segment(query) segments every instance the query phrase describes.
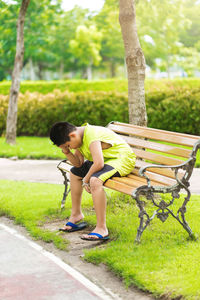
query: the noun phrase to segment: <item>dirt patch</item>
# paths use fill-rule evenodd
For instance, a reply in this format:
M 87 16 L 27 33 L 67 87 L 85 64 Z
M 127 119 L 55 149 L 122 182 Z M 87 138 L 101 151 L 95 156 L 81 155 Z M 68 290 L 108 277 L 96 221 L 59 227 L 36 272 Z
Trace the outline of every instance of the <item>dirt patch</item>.
M 83 234 L 87 234 L 92 231 L 93 228 L 89 226 L 82 230 L 71 233 L 59 231 L 59 228 L 62 228 L 64 224 L 64 221 L 59 220 L 55 220 L 53 221 L 49 221 L 42 226 L 42 228 L 48 230 L 52 232 L 56 232 L 57 234 L 62 236 L 65 239 L 70 242 L 68 248 L 69 253 L 74 256 L 79 256 L 83 257 L 85 255 L 83 254 L 85 249 L 89 249 L 97 247 L 103 247 L 103 246 L 106 242 L 99 241 L 95 241 L 89 242 L 81 239 L 80 236 Z
M 155 298 L 148 294 L 141 291 L 136 288 L 132 287 L 126 289 L 121 279 L 115 276 L 105 265 L 101 264 L 97 266 L 87 262 L 82 259 L 84 255 L 84 249 L 89 249 L 93 247 L 104 247 L 105 243 L 99 242 L 90 242 L 79 239 L 82 233 L 89 233 L 91 228 L 87 227 L 86 229 L 79 232 L 67 233 L 62 233 L 57 230 L 63 226 L 64 222 L 60 220 L 55 221 L 47 221 L 42 227 L 50 231 L 55 232 L 60 235 L 60 234 L 70 242 L 67 252 L 59 250 L 51 243 L 46 243 L 42 241 L 38 241 L 36 242 L 46 250 L 52 253 L 60 258 L 66 263 L 81 273 L 107 293 L 111 299 L 120 300 L 151 300 Z M 0 222 L 16 230 L 22 234 L 27 238 L 32 239 L 24 227 L 14 224 L 12 220 L 4 217 L 0 217 Z

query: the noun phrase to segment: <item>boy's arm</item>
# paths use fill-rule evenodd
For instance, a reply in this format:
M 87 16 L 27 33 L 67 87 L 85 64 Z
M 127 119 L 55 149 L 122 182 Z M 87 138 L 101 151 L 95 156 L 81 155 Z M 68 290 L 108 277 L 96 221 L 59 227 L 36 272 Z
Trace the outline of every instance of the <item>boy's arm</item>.
M 101 143 L 100 141 L 95 141 L 90 144 L 90 151 L 93 159 L 93 163 L 91 167 L 86 175 L 83 180 L 84 183 L 89 183 L 90 178 L 92 174 L 102 169 L 104 165 L 104 161 L 103 154 L 102 150 Z
M 79 150 L 76 150 L 74 154 L 72 153 L 68 147 L 61 151 L 66 155 L 67 159 L 71 162 L 73 166 L 77 167 L 81 167 L 81 165 L 82 165 L 84 161 L 84 157 L 83 156 L 80 152 Z

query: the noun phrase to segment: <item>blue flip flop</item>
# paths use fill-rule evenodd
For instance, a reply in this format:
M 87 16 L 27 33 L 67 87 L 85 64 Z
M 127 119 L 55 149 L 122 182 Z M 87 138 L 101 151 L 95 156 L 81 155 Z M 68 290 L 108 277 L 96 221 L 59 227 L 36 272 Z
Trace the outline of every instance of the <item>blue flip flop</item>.
M 85 228 L 86 228 L 87 224 L 86 222 L 82 222 L 75 224 L 71 222 L 67 222 L 66 225 L 66 226 L 70 226 L 72 228 L 68 229 L 60 228 L 59 231 L 68 232 L 73 232 L 81 230 Z
M 103 236 L 100 234 L 92 232 L 93 233 L 89 233 L 88 236 L 89 237 L 83 237 L 82 235 L 81 239 L 84 240 L 93 241 L 97 241 L 101 240 L 104 241 L 109 239 L 109 235 Z M 99 238 L 95 238 L 91 236 L 96 236 Z

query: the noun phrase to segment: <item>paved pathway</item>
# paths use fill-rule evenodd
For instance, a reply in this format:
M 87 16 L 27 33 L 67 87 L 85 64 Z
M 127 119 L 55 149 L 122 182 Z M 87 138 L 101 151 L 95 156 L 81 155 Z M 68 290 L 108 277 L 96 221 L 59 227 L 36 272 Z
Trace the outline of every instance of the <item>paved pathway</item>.
M 0 223 L 0 295 L 0 300 L 34 300 L 66 300 L 70 299 L 77 300 L 97 300 L 104 299 L 108 300 L 112 298 L 83 276 L 50 252 L 45 251 L 42 247 L 17 233 L 17 231 L 5 225 Z
M 59 184 L 63 184 L 63 178 L 60 172 L 56 167 L 59 162 L 60 161 L 54 160 L 17 160 L 5 159 L 1 158 L 0 161 L 0 179 L 23 180 L 35 182 L 43 182 Z M 190 182 L 191 184 L 190 189 L 193 194 L 200 194 L 200 168 L 195 168 L 192 175 Z

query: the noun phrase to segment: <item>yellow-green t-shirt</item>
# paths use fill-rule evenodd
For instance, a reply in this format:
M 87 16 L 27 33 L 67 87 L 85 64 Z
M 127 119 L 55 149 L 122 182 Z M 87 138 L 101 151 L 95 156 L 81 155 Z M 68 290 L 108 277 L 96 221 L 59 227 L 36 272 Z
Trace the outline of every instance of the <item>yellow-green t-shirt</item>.
M 89 148 L 91 143 L 95 141 L 106 142 L 104 143 L 112 144 L 110 148 L 102 150 L 104 160 L 104 164 L 107 164 L 111 166 L 119 172 L 122 177 L 130 173 L 133 169 L 135 165 L 136 156 L 133 152 L 128 144 L 118 135 L 109 129 L 104 127 L 99 126 L 95 126 L 87 124 L 84 124 L 85 127 L 82 144 L 79 150 L 86 159 L 90 161 L 93 161 L 91 153 Z

